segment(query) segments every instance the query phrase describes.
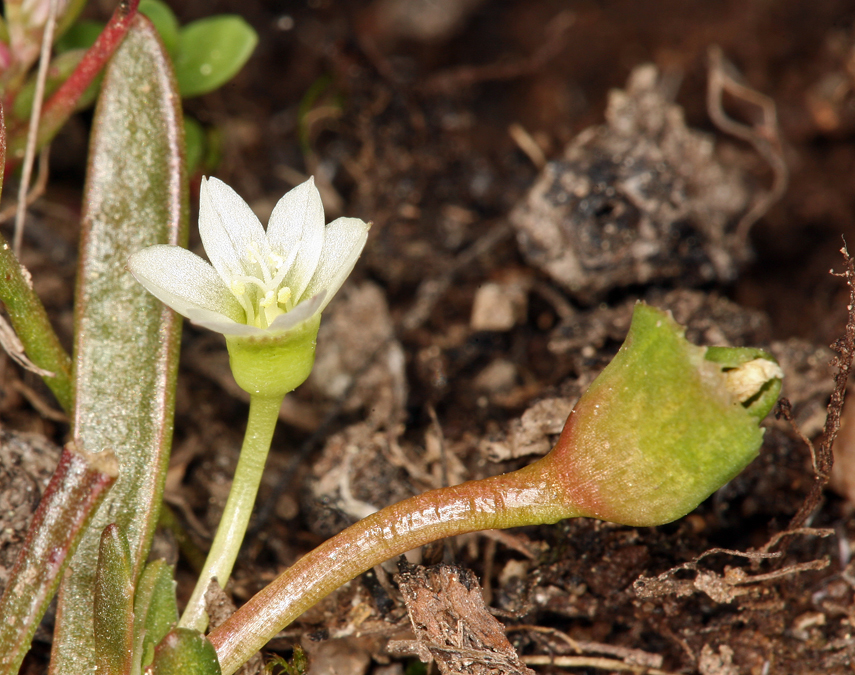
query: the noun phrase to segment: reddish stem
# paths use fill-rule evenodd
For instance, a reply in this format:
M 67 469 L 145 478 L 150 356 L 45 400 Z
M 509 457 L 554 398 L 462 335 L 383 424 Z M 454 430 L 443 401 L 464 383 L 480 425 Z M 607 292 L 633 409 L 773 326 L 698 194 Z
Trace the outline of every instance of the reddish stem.
M 548 477 L 554 471 L 546 458 L 516 472 L 428 492 L 387 507 L 349 527 L 299 560 L 208 636 L 215 649 L 224 675 L 230 675 L 279 631 L 335 589 L 372 567 L 397 555 L 444 537 L 475 531 L 554 522 L 561 519 L 578 515 Z
M 122 0 L 96 41 L 86 52 L 71 75 L 50 98 L 44 105 L 37 138 L 37 148 L 41 148 L 50 141 L 74 111 L 78 101 L 121 43 L 137 13 L 139 0 Z M 10 161 L 18 161 L 23 158 L 26 144 L 26 136 L 17 134 L 11 140 L 9 157 Z

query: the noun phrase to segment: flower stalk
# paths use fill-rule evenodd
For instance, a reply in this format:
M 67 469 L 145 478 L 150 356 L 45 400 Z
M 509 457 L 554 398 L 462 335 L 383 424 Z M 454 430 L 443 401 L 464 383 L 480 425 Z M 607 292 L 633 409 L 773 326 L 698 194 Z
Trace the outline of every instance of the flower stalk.
M 179 623 L 181 627 L 194 629 L 203 633 L 209 623 L 204 604 L 205 594 L 212 579 L 216 579 L 223 588 L 230 576 L 246 532 L 257 494 L 283 397 L 264 397 L 255 395 L 250 397 L 250 406 L 246 432 L 228 499 L 209 554 L 184 613 Z
M 517 472 L 430 491 L 387 507 L 349 527 L 299 560 L 208 636 L 216 651 L 224 675 L 233 673 L 274 635 L 335 589 L 376 565 L 397 555 L 442 538 L 475 531 L 506 528 L 559 520 L 580 514 L 562 503 L 535 464 Z

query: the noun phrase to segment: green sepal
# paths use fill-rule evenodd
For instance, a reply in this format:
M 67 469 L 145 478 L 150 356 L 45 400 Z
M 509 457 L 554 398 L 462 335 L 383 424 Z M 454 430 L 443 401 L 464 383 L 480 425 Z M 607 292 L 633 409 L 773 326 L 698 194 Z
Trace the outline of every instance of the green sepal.
M 174 66 L 181 96 L 187 98 L 200 95 L 217 89 L 235 76 L 247 61 L 258 43 L 258 36 L 254 29 L 241 17 L 234 15 L 220 15 L 191 22 L 180 31 Z
M 156 560 L 147 565 L 137 585 L 134 601 L 134 614 L 135 618 L 134 629 L 135 661 L 144 668 L 152 663 L 156 646 L 175 625 L 178 620 L 178 609 L 175 594 L 174 568 L 162 560 Z
M 666 312 L 638 303 L 625 344 L 576 405 L 553 452 L 542 460 L 556 481 L 555 491 L 566 498 L 563 512 L 556 510 L 555 519 L 577 514 L 634 526 L 662 525 L 683 516 L 745 468 L 757 456 L 763 436 L 758 417 L 741 404 L 729 390 L 727 374 L 720 364 L 707 359 L 708 349 L 691 344 L 684 338 L 684 330 Z M 765 358 L 756 352 L 726 355 L 726 359 Z
M 93 602 L 94 608 L 94 641 L 98 672 L 107 675 L 126 675 L 130 673 L 133 655 L 134 595 L 133 573 L 128 541 L 117 524 L 113 523 L 104 528 L 101 537 L 95 578 Z
M 247 337 L 225 336 L 233 375 L 240 387 L 252 395 L 271 398 L 284 396 L 304 382 L 311 372 L 314 363 L 316 342 L 321 316 L 319 312 L 314 316 L 286 333 Z
M 169 632 L 156 648 L 153 662 L 145 671 L 147 675 L 221 675 L 221 670 L 214 647 L 201 633 L 192 629 L 178 627 Z

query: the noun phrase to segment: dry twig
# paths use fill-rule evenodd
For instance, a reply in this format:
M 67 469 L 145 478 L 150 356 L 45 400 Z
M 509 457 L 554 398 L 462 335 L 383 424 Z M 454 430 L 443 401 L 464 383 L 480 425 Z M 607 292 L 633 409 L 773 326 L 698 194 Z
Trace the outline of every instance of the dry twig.
M 855 355 L 855 262 L 844 245 L 841 251 L 844 258 L 845 270 L 840 273 L 830 272 L 834 275 L 844 278 L 849 290 L 848 317 L 843 335 L 830 346 L 837 354 L 831 363 L 836 370 L 835 383 L 828 406 L 826 420 L 822 434 L 816 446 L 810 445 L 815 474 L 815 480 L 810 492 L 797 513 L 790 522 L 788 531 L 803 527 L 821 500 L 823 491 L 829 481 L 833 462 L 833 444 L 839 431 L 847 384 Z
M 35 156 L 38 131 L 52 45 L 59 0 L 50 0 L 42 41 L 40 58 L 33 106 L 31 111 L 26 148 L 19 191 L 13 242 L 13 250 L 16 256 L 20 258 L 20 252 L 23 236 L 23 230 L 27 204 L 27 194 Z

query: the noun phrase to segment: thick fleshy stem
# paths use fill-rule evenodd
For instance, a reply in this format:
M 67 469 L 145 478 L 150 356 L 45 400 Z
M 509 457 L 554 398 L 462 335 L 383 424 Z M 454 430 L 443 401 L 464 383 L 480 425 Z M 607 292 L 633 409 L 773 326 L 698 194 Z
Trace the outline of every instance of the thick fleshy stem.
M 204 632 L 209 621 L 204 604 L 204 597 L 211 580 L 215 577 L 221 586 L 225 587 L 242 544 L 255 501 L 283 397 L 264 397 L 253 395 L 250 399 L 250 406 L 246 432 L 231 489 L 221 520 L 205 565 L 179 624 L 180 626 Z
M 300 559 L 208 636 L 216 649 L 223 675 L 230 675 L 279 631 L 336 588 L 385 560 L 440 538 L 476 531 L 551 522 L 581 514 L 567 503 L 562 491 L 547 480 L 552 470 L 545 459 L 512 473 L 427 492 L 390 506 L 356 523 Z

